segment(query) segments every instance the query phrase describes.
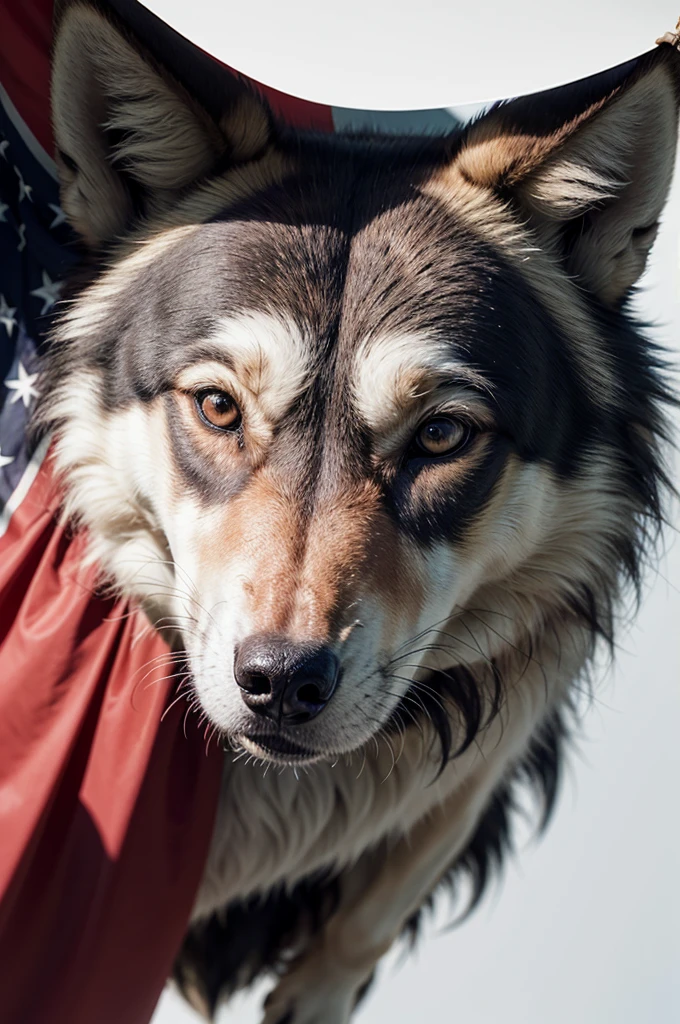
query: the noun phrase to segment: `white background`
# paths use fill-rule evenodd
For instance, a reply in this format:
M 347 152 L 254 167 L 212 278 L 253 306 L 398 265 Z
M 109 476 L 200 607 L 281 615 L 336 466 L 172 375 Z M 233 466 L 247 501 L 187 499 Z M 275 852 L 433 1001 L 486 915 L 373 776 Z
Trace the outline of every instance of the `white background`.
M 642 610 L 633 629 L 623 636 L 612 673 L 602 675 L 571 765 L 553 825 L 541 843 L 527 845 L 473 918 L 458 930 L 439 935 L 433 925 L 415 956 L 397 968 L 398 957 L 388 957 L 372 995 L 357 1016 L 357 1024 L 405 1024 L 409 1022 L 476 1024 L 666 1024 L 680 1020 L 680 893 L 679 873 L 680 687 L 680 516 L 675 506 L 660 571 L 649 576 Z M 402 12 L 389 27 L 390 60 L 376 61 L 385 74 L 377 76 L 369 56 L 385 47 L 385 27 L 395 6 L 365 1 L 362 24 L 357 3 L 346 7 L 362 42 L 353 54 L 346 50 L 348 33 L 337 31 L 338 46 L 328 50 L 322 11 L 299 38 L 282 29 L 269 4 L 233 5 L 238 20 L 225 61 L 275 86 L 295 92 L 281 70 L 281 52 L 285 49 L 309 97 L 368 108 L 448 105 L 517 91 L 511 85 L 467 96 L 456 90 L 456 76 L 441 68 L 442 37 L 466 34 L 468 48 L 479 47 L 480 37 L 454 18 L 455 4 L 436 14 L 434 0 L 418 0 L 419 22 Z M 642 314 L 658 323 L 655 333 L 680 365 L 680 182 L 676 181 L 639 304 Z M 603 10 L 643 11 L 649 30 L 616 61 L 648 48 L 657 34 L 673 27 L 676 13 L 668 3 L 588 3 L 572 0 L 568 5 L 552 5 L 551 47 L 558 48 L 565 17 L 572 23 L 587 5 L 589 15 L 580 21 L 586 48 L 593 49 L 588 25 L 604 23 Z M 437 60 L 419 63 L 422 79 L 416 91 L 410 79 L 390 93 L 390 69 L 431 48 Z M 496 49 L 494 81 L 512 80 L 521 36 L 506 23 L 502 61 Z M 172 993 L 165 994 L 152 1024 L 195 1024 L 199 1019 Z M 219 1019 L 237 1024 L 256 1024 L 257 1001 L 241 997 Z M 551 48 L 545 48 L 529 69 L 533 87 L 549 86 Z M 303 0 L 283 0 L 289 23 L 306 18 Z M 256 19 L 262 27 L 279 26 L 254 47 Z M 518 26 L 529 2 L 510 4 Z M 595 71 L 612 64 L 605 56 L 587 70 Z M 359 77 L 344 93 L 339 67 L 347 79 Z M 488 30 L 493 34 L 495 21 L 486 4 Z M 680 482 L 680 462 L 675 461 L 674 479 Z M 577 60 L 567 78 L 579 77 Z M 610 15 L 609 26 L 615 32 L 616 16 Z M 325 64 L 317 58 L 323 44 Z
M 559 4 L 546 0 L 287 0 L 191 0 L 146 0 L 146 5 L 198 45 L 250 77 L 294 95 L 332 105 L 376 109 L 414 109 L 477 102 L 548 88 L 612 67 L 652 48 L 657 37 L 674 28 L 680 11 L 677 0 L 574 0 Z

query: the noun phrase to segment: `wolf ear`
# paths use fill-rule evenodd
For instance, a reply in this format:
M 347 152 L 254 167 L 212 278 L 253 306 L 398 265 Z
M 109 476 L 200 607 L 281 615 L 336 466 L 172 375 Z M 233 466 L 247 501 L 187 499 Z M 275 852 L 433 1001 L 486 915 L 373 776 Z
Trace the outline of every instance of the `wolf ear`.
M 536 232 L 539 243 L 557 250 L 570 272 L 606 305 L 618 306 L 641 275 L 656 234 L 659 217 L 668 194 L 675 160 L 680 82 L 680 54 L 666 43 L 628 65 L 567 86 L 502 104 L 470 126 L 455 162 L 464 179 L 491 189 L 515 206 Z
M 63 13 L 57 23 L 52 76 L 52 113 L 61 185 L 61 203 L 70 223 L 90 246 L 97 246 L 119 236 L 140 213 L 166 208 L 180 191 L 226 162 L 247 160 L 257 155 L 267 144 L 272 126 L 265 105 L 244 88 L 231 103 L 218 123 L 206 113 L 193 97 L 117 26 L 95 8 L 78 2 L 62 5 Z

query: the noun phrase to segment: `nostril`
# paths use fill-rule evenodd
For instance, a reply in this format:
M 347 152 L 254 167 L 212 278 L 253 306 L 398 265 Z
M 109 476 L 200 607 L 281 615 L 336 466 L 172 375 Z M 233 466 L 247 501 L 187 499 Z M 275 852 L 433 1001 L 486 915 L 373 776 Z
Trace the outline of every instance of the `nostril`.
M 234 655 L 234 676 L 237 683 L 243 692 L 247 703 L 249 698 L 259 698 L 258 703 L 262 703 L 262 699 L 273 696 L 278 677 L 281 673 L 276 654 L 264 638 L 254 637 L 247 639 L 236 648 Z
M 298 701 L 309 704 L 320 704 L 325 702 L 320 690 L 316 684 L 309 682 L 300 687 L 295 694 Z
M 272 690 L 271 681 L 268 676 L 261 673 L 244 673 L 240 682 L 241 687 L 253 695 L 263 695 L 270 694 Z

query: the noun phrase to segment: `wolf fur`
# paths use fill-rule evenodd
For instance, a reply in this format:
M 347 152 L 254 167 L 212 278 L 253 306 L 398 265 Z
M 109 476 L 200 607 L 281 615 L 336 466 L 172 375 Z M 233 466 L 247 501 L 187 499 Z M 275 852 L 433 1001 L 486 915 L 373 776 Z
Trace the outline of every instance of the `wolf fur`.
M 636 589 L 662 520 L 667 391 L 661 358 L 631 314 L 630 300 L 655 236 L 673 172 L 680 87 L 680 58 L 671 44 L 595 78 L 497 106 L 465 128 L 443 137 L 324 136 L 284 128 L 245 86 L 210 111 L 99 3 L 60 3 L 52 81 L 63 209 L 84 243 L 83 269 L 59 317 L 45 370 L 36 427 L 51 434 L 67 517 L 88 533 L 90 555 L 111 585 L 140 604 L 154 627 L 167 633 L 191 680 L 191 695 L 225 743 L 224 779 L 212 846 L 175 978 L 188 999 L 209 1016 L 228 995 L 272 969 L 280 976 L 264 1010 L 264 1024 L 345 1024 L 370 980 L 377 962 L 444 881 L 470 877 L 473 904 L 511 842 L 511 817 L 522 789 L 534 791 L 545 823 L 553 806 L 574 707 L 599 643 L 612 644 L 622 603 Z M 329 644 L 341 664 L 342 679 L 326 710 L 311 722 L 264 735 L 234 682 L 234 652 L 253 633 Z M 434 415 L 465 424 L 467 443 L 450 457 L 434 460 L 412 445 L 420 425 Z M 196 400 L 209 387 L 234 398 L 243 421 L 231 434 L 213 432 L 196 414 Z

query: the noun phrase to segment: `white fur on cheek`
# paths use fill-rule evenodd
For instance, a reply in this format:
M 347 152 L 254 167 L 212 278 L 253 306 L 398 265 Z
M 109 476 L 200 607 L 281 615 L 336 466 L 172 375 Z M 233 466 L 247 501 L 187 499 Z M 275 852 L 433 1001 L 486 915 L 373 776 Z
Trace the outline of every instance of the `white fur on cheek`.
M 172 587 L 174 577 L 158 511 L 167 500 L 168 456 L 158 432 L 158 409 L 136 403 L 124 409 L 111 412 L 104 409 L 97 396 L 103 392 L 103 381 L 96 371 L 84 371 L 70 379 L 68 387 L 55 397 L 56 414 L 65 421 L 56 438 L 55 459 L 57 471 L 66 484 L 64 513 L 89 531 L 89 561 L 98 563 L 106 575 L 113 578 L 118 590 L 141 601 L 148 610 L 157 609 L 160 615 L 170 610 L 168 587 Z
M 175 613 L 180 621 L 192 671 L 194 688 L 204 710 L 214 724 L 224 733 L 232 734 L 243 705 L 233 671 L 236 644 L 251 632 L 246 615 L 243 581 L 245 566 L 237 560 L 213 559 L 207 566 L 200 558 L 201 541 L 219 533 L 222 517 L 229 513 L 223 510 L 201 513 L 189 495 L 177 501 L 168 519 L 167 534 L 173 559 L 178 568 L 175 598 Z

